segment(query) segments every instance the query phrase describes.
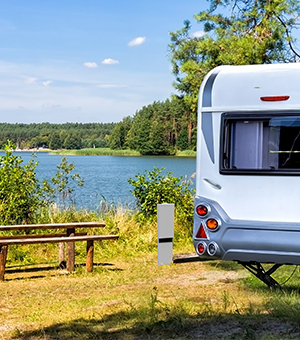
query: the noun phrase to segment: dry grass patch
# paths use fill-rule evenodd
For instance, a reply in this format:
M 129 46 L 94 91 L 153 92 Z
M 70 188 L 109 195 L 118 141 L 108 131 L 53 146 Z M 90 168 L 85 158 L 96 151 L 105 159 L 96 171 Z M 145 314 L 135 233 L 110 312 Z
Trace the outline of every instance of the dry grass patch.
M 136 224 L 132 216 L 125 216 L 121 211 L 106 219 L 106 232 L 120 235 L 118 242 L 104 242 L 95 244 L 95 271 L 86 275 L 84 262 L 85 246 L 83 242 L 76 245 L 76 272 L 72 274 L 57 269 L 57 247 L 47 246 L 18 249 L 14 255 L 20 255 L 19 263 L 12 258 L 6 273 L 6 281 L 0 283 L 0 339 L 41 340 L 105 339 L 128 340 L 139 339 L 143 340 L 170 339 L 184 340 L 197 339 L 294 339 L 300 338 L 299 270 L 297 271 L 282 292 L 270 290 L 240 266 L 231 262 L 209 261 L 191 262 L 158 267 L 156 249 L 156 225 L 152 223 L 142 225 Z M 183 234 L 177 233 L 174 246 L 174 254 L 193 252 L 193 247 L 189 238 Z M 276 273 L 279 282 L 283 282 L 294 269 L 287 266 Z
M 77 268 L 76 274 L 67 275 L 58 270 L 39 268 L 33 271 L 27 270 L 25 278 L 23 272 L 7 273 L 7 281 L 0 284 L 2 298 L 0 308 L 1 339 L 64 339 L 199 339 L 205 336 L 208 340 L 212 334 L 222 339 L 241 339 L 250 322 L 254 329 L 259 325 L 258 318 L 270 317 L 264 305 L 265 295 L 257 291 L 250 291 L 243 285 L 244 269 L 227 271 L 214 269 L 210 263 L 197 262 L 157 267 L 155 255 L 148 255 L 146 259 L 137 258 L 129 261 L 118 261 L 108 265 L 99 265 L 93 274 L 86 275 L 83 268 Z M 265 322 L 274 322 L 272 318 Z

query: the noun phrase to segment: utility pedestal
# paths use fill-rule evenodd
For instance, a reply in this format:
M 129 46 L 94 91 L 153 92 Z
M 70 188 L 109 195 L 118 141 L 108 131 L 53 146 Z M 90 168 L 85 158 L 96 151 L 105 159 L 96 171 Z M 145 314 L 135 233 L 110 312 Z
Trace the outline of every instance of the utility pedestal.
M 158 266 L 165 265 L 169 265 L 173 260 L 173 248 L 174 226 L 174 204 L 169 204 L 163 203 L 165 204 L 157 204 L 157 225 L 158 247 Z

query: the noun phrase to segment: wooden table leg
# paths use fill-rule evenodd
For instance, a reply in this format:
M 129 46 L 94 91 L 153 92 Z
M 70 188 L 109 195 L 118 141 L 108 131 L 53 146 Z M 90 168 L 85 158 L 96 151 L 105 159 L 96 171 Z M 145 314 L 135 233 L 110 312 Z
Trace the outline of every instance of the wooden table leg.
M 8 249 L 8 246 L 6 245 L 0 245 L 0 281 L 4 281 L 4 277 L 5 271 L 6 261 Z
M 88 240 L 87 243 L 87 247 L 86 264 L 86 271 L 88 272 L 92 272 L 93 270 L 93 264 L 94 246 L 94 241 L 92 240 Z
M 69 272 L 73 272 L 75 267 L 75 243 L 73 242 L 67 242 L 67 271 Z M 75 236 L 75 228 L 68 228 L 67 231 L 67 236 Z
M 58 260 L 59 264 L 59 268 L 64 269 L 66 268 L 65 255 L 65 249 L 64 242 L 60 242 L 58 245 L 58 255 L 59 259 Z

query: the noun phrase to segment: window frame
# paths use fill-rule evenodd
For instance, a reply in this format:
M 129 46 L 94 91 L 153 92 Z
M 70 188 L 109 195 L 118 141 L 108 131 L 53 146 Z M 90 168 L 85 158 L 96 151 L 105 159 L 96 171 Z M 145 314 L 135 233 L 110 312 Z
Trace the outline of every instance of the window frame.
M 225 144 L 230 145 L 229 141 L 228 132 L 226 134 L 225 129 L 229 121 L 247 120 L 251 121 L 264 120 L 268 120 L 273 117 L 296 116 L 300 117 L 300 110 L 294 111 L 286 110 L 282 111 L 259 111 L 253 112 L 225 112 L 221 114 L 220 135 L 219 173 L 223 175 L 235 175 L 268 176 L 300 176 L 300 167 L 298 170 L 294 169 L 281 169 L 231 169 L 224 167 L 224 157 L 226 153 L 224 152 Z

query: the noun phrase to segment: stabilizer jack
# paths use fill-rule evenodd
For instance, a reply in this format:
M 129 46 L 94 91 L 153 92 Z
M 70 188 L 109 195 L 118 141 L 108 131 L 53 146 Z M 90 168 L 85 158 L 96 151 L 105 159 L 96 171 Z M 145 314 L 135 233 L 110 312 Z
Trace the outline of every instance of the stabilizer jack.
M 273 278 L 271 276 L 278 268 L 282 266 L 282 264 L 274 264 L 269 270 L 265 271 L 265 270 L 261 264 L 262 263 L 254 262 L 244 262 L 238 261 L 239 265 L 240 264 L 248 270 L 259 279 L 269 287 L 272 288 L 277 288 L 281 289 L 281 285 Z

